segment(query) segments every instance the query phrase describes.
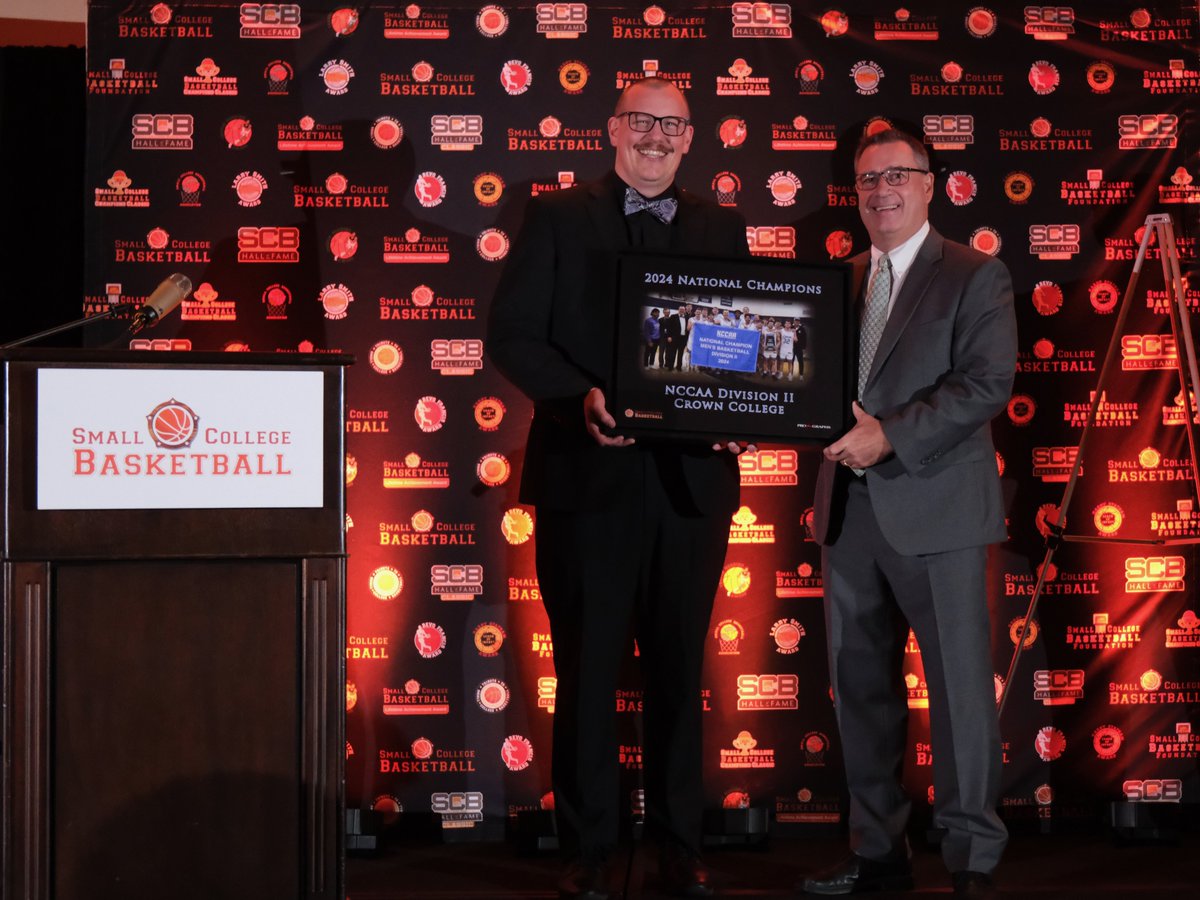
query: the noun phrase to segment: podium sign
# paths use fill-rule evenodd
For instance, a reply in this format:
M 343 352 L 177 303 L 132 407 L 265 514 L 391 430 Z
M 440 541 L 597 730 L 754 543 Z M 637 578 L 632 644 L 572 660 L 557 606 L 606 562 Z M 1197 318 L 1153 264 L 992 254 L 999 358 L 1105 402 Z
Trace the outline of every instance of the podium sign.
M 323 377 L 320 372 L 210 369 L 45 368 L 37 372 L 37 508 L 41 510 L 272 508 L 322 507 L 323 503 Z

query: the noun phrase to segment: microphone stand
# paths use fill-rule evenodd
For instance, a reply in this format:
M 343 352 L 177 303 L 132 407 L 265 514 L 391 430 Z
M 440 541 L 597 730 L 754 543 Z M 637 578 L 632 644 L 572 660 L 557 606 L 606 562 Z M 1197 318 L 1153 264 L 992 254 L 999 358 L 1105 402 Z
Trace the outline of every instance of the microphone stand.
M 59 333 L 77 328 L 93 322 L 129 313 L 142 305 L 137 303 L 125 303 L 112 306 L 102 312 L 92 316 L 86 316 L 76 320 L 0 345 L 0 350 L 18 347 Z

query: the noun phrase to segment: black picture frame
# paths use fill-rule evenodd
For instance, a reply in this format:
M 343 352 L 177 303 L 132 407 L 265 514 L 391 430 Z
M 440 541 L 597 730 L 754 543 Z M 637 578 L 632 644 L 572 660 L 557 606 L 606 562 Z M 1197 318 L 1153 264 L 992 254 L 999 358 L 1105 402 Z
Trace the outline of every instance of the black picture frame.
M 850 425 L 854 354 L 851 341 L 850 267 L 842 263 L 794 261 L 771 258 L 729 259 L 631 251 L 619 255 L 612 366 L 607 407 L 616 421 L 615 434 L 718 441 L 745 440 L 760 442 L 825 444 L 837 438 Z M 659 343 L 649 341 L 655 310 L 658 314 Z

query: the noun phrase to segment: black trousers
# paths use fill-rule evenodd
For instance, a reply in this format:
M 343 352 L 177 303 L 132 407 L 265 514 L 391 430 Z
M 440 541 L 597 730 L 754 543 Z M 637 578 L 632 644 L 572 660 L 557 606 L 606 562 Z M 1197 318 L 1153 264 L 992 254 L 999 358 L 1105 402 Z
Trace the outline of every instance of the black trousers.
M 538 510 L 536 556 L 538 578 L 552 631 L 557 685 L 553 732 L 552 779 L 560 844 L 567 857 L 603 855 L 617 843 L 621 816 L 629 814 L 629 799 L 620 797 L 615 695 L 621 660 L 636 636 L 644 682 L 644 782 L 647 833 L 699 851 L 703 808 L 701 728 L 701 671 L 709 621 L 726 549 L 730 519 L 725 514 L 703 515 L 677 509 L 668 492 L 672 472 L 662 478 L 655 455 L 645 449 L 613 449 L 640 455 L 637 483 L 624 486 L 603 509 L 586 511 Z

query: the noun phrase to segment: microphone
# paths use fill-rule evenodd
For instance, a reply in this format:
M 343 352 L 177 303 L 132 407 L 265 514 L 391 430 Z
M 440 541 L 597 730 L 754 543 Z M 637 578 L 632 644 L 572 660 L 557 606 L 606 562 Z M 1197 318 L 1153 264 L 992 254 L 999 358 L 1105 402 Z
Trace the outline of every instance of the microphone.
M 132 334 L 137 334 L 144 328 L 153 326 L 160 319 L 176 308 L 192 291 L 192 283 L 189 278 L 179 273 L 174 273 L 161 282 L 147 299 L 144 305 L 135 312 L 128 330 Z

